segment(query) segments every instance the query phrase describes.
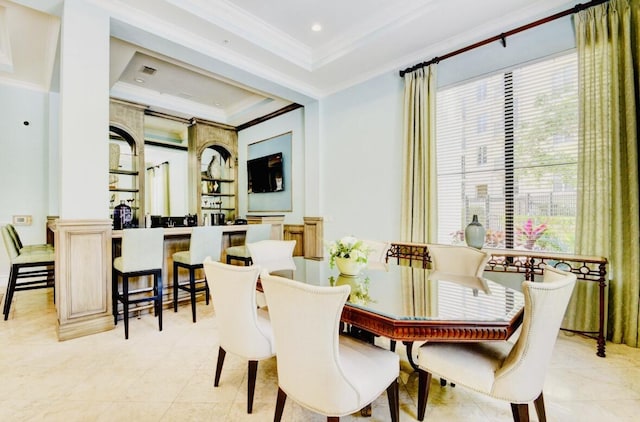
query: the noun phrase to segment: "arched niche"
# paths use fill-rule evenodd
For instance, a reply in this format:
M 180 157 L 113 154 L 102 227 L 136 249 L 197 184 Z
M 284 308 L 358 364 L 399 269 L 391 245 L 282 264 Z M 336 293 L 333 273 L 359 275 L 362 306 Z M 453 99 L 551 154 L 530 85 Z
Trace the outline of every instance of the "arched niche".
M 194 120 L 189 129 L 190 179 L 190 188 L 195 194 L 190 203 L 190 210 L 198 215 L 198 220 L 201 225 L 206 219 L 206 215 L 216 212 L 224 214 L 226 222 L 237 218 L 237 133 L 234 129 Z

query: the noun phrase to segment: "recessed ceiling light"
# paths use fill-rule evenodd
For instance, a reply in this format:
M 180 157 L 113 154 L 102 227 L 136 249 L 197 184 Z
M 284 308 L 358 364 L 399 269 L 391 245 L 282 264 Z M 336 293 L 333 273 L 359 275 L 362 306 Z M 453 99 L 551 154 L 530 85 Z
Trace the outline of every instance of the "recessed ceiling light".
M 314 23 L 311 28 L 313 32 L 318 32 L 322 30 L 322 25 L 318 24 L 320 23 Z
M 145 80 L 143 78 L 137 77 L 133 80 L 138 83 L 143 84 L 145 83 Z

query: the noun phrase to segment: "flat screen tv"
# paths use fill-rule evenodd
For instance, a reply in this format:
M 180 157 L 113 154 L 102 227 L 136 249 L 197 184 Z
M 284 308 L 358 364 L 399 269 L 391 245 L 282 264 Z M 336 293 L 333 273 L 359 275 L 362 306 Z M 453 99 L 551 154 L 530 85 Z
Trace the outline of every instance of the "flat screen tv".
M 248 182 L 248 193 L 263 193 L 283 191 L 285 187 L 283 175 L 283 157 L 281 152 L 253 159 L 247 160 Z

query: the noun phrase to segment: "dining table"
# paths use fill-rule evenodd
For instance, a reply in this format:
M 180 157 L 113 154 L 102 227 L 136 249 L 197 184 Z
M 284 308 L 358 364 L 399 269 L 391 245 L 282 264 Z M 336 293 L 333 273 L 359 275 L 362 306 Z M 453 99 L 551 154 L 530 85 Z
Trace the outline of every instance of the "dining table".
M 514 334 L 522 322 L 524 310 L 524 297 L 521 292 L 484 277 L 452 281 L 440 273 L 439 281 L 432 278 L 430 269 L 420 268 L 390 263 L 384 268 L 365 268 L 356 276 L 341 275 L 336 268 L 331 268 L 327 260 L 314 260 L 295 257 L 296 269 L 275 273 L 295 280 L 315 285 L 333 286 L 347 284 L 352 288 L 342 312 L 341 323 L 350 332 L 372 339 L 378 336 L 389 338 L 394 346 L 397 340 L 407 346 L 407 357 L 412 367 L 417 368 L 412 355 L 413 343 L 430 341 L 449 342 L 505 341 Z

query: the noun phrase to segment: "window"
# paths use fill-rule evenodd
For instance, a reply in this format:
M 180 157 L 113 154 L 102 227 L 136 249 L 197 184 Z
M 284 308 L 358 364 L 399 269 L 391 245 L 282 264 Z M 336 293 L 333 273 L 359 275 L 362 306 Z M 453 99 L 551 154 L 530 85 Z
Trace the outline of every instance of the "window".
M 451 87 L 439 89 L 437 101 L 437 144 L 439 220 L 438 242 L 455 243 L 456 234 L 470 222 L 474 213 L 487 230 L 487 247 L 530 249 L 572 253 L 574 249 L 574 238 L 576 203 L 578 109 L 577 58 L 575 53 L 569 53 Z

